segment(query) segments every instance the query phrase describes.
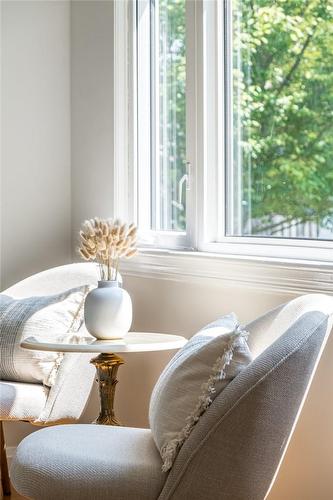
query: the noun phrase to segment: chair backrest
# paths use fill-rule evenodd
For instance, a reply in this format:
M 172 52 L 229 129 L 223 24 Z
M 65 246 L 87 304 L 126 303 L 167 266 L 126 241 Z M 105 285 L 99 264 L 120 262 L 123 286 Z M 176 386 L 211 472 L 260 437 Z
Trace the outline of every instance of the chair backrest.
M 87 284 L 97 285 L 98 276 L 96 263 L 74 263 L 53 268 L 43 271 L 25 279 L 12 286 L 3 292 L 4 293 L 17 299 L 32 296 L 36 296 L 57 294 L 72 288 Z
M 260 500 L 265 498 L 275 478 L 298 418 L 322 352 L 332 328 L 333 319 L 333 298 L 322 295 L 314 294 L 301 297 L 269 313 L 248 325 L 250 336 L 249 343 L 254 352 L 255 358 L 251 364 L 239 374 L 217 398 L 199 421 L 180 451 L 158 500 L 214 499 L 235 500 Z
M 60 365 L 55 383 L 49 392 L 47 402 L 42 412 L 34 423 L 40 425 L 46 425 L 76 420 L 80 417 L 86 405 L 94 379 L 95 370 L 89 362 L 92 354 L 75 354 L 67 353 Z M 12 286 L 3 292 L 11 297 L 19 299 L 31 296 L 39 296 L 56 294 L 86 284 L 96 286 L 99 278 L 97 265 L 93 263 L 74 263 L 53 268 L 43 271 L 25 279 Z
M 271 345 L 294 323 L 303 315 L 307 312 L 316 311 L 320 311 L 331 316 L 333 305 L 333 298 L 329 296 L 321 294 L 307 294 L 299 297 L 287 303 L 282 305 L 260 317 L 246 325 L 246 329 L 251 333 L 248 340 L 249 345 L 252 354 L 254 358 L 261 354 L 265 349 Z

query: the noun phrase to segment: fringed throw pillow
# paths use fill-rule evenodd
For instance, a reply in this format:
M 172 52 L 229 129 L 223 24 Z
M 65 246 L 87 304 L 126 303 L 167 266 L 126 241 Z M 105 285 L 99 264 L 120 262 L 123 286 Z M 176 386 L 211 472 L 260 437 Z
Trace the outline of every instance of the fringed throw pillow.
M 151 399 L 149 413 L 150 425 L 155 442 L 160 451 L 163 462 L 162 471 L 168 471 L 171 467 L 179 450 L 201 416 L 214 400 L 225 388 L 252 360 L 251 354 L 247 342 L 248 333 L 239 326 L 236 315 L 232 313 L 223 317 L 208 325 L 191 338 L 187 344 L 174 356 L 162 373 L 154 388 Z
M 83 312 L 84 300 L 89 290 L 89 286 L 81 286 L 56 295 L 31 297 L 22 299 L 15 299 L 0 293 L 0 345 L 1 349 L 0 368 L 0 379 L 12 381 L 32 383 L 42 383 L 48 386 L 52 386 L 55 380 L 56 373 L 63 356 L 63 353 L 29 350 L 20 347 L 20 343 L 29 336 L 55 338 L 62 335 L 77 332 L 83 322 Z

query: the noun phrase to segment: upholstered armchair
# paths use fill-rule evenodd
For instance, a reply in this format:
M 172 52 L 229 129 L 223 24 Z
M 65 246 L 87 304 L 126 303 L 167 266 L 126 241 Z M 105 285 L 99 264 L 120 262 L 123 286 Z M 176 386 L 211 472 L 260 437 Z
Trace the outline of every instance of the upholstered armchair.
M 1 477 L 4 494 L 9 494 L 10 490 L 3 432 L 3 421 L 25 421 L 38 426 L 44 426 L 72 422 L 80 418 L 88 399 L 94 378 L 94 368 L 89 362 L 92 355 L 86 354 L 66 354 L 58 370 L 55 382 L 51 388 L 38 384 L 21 383 L 2 380 L 0 384 L 0 410 L 1 432 Z M 17 299 L 26 297 L 57 294 L 72 288 L 87 284 L 97 284 L 97 272 L 94 264 L 71 264 L 58 267 L 39 273 L 16 284 L 2 293 Z
M 41 430 L 29 436 L 19 445 L 12 467 L 12 481 L 21 494 L 39 500 L 60 498 L 74 500 L 167 500 L 261 500 L 265 498 L 272 485 L 294 429 L 322 352 L 331 330 L 333 317 L 333 298 L 317 294 L 300 297 L 268 313 L 248 325 L 249 343 L 254 360 L 235 377 L 201 417 L 180 450 L 168 475 L 161 471 L 162 462 L 150 429 L 85 425 L 61 426 Z

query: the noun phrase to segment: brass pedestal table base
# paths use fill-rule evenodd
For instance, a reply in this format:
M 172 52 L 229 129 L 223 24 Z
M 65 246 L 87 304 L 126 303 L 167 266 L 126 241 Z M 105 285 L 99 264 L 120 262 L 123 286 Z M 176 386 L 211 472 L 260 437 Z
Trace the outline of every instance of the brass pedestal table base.
M 99 385 L 100 407 L 100 413 L 96 420 L 92 423 L 98 424 L 118 426 L 121 425 L 120 421 L 115 417 L 114 406 L 114 402 L 116 386 L 118 382 L 117 377 L 118 369 L 120 365 L 124 364 L 124 360 L 120 357 L 112 353 L 102 353 L 90 361 L 96 368 L 97 375 L 96 380 Z

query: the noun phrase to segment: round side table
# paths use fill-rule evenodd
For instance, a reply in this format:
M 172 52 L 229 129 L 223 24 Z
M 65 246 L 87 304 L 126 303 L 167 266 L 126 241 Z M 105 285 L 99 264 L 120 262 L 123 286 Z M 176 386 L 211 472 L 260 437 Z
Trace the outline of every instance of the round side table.
M 40 337 L 28 337 L 21 343 L 21 347 L 32 350 L 79 353 L 99 353 L 97 357 L 92 358 L 91 362 L 96 367 L 97 377 L 97 381 L 99 385 L 100 403 L 100 413 L 94 423 L 108 425 L 121 425 L 114 412 L 114 401 L 118 369 L 120 365 L 124 364 L 124 360 L 116 354 L 130 352 L 143 352 L 180 349 L 188 341 L 183 337 L 171 334 L 155 333 L 132 332 L 127 334 L 125 338 L 116 340 L 97 340 L 91 337 L 84 337 L 77 335 L 60 336 L 56 338 Z

